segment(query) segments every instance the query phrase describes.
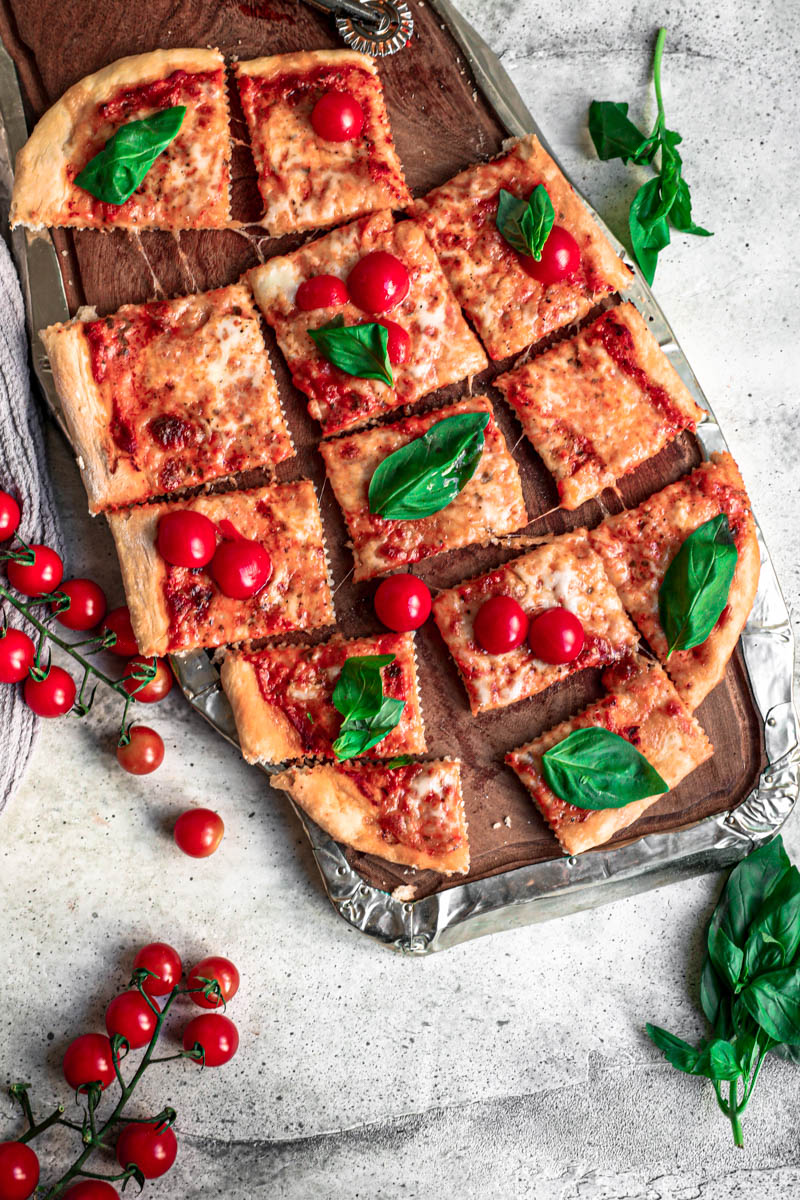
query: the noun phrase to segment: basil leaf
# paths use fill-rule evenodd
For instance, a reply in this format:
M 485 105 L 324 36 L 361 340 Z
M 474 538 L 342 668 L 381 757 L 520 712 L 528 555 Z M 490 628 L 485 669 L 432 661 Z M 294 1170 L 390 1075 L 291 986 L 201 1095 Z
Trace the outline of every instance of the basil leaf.
M 709 946 L 714 935 L 718 929 L 723 929 L 728 939 L 743 950 L 746 944 L 748 929 L 791 865 L 780 837 L 750 853 L 731 873 L 709 924 L 708 937 Z
M 702 1009 L 714 1032 L 721 1037 L 728 1038 L 734 1033 L 731 1009 L 730 996 L 722 980 L 714 967 L 710 957 L 706 955 L 700 981 L 700 996 Z
M 681 1071 L 692 1074 L 701 1053 L 688 1043 L 660 1027 L 647 1023 L 645 1028 L 648 1035 L 655 1044 L 663 1053 L 672 1066 Z
M 408 765 L 414 761 L 413 756 L 409 755 L 401 755 L 388 760 L 385 764 L 386 768 L 393 769 Z
M 120 127 L 106 143 L 103 149 L 91 159 L 74 180 L 77 185 L 105 203 L 120 206 L 127 200 L 141 183 L 155 160 L 175 138 L 182 124 L 186 111 L 186 106 L 175 106 L 163 110 L 148 118 L 132 121 Z
M 378 711 L 368 718 L 355 720 L 348 718 L 343 724 L 339 735 L 333 744 L 334 753 L 341 760 L 348 759 L 365 752 L 380 741 L 399 724 L 406 701 L 385 697 Z
M 662 1052 L 673 1067 L 685 1073 L 706 1077 L 714 1081 L 729 1081 L 739 1079 L 744 1072 L 737 1051 L 729 1041 L 722 1039 L 715 1039 L 699 1051 L 682 1039 L 657 1026 L 646 1024 L 646 1030 L 651 1039 Z
M 746 975 L 751 978 L 763 972 L 785 967 L 792 963 L 800 946 L 800 871 L 793 865 L 781 878 L 749 928 L 744 956 Z
M 592 101 L 589 108 L 588 127 L 599 158 L 604 161 L 619 158 L 625 163 L 636 154 L 647 140 L 641 132 L 627 117 L 628 103 Z
M 531 256 L 537 261 L 541 260 L 542 250 L 552 229 L 555 217 L 553 206 L 548 193 L 543 185 L 536 185 L 527 202 L 518 199 L 504 189 L 500 190 L 496 220 L 498 230 L 511 247 L 523 256 Z
M 383 699 L 382 681 L 380 672 L 382 667 L 390 664 L 395 658 L 394 653 L 383 655 L 351 656 L 345 660 L 332 695 L 332 701 L 335 707 L 346 719 L 371 717 L 379 708 Z
M 800 1044 L 800 965 L 762 975 L 753 980 L 741 993 L 742 1002 L 758 1025 L 776 1042 L 792 1045 Z
M 703 643 L 712 631 L 726 605 L 738 557 L 738 552 L 731 533 L 727 515 L 723 513 L 699 526 L 683 543 L 667 569 L 659 591 L 659 616 L 668 646 L 667 660 L 674 651 L 688 649 Z
M 378 323 L 366 322 L 358 325 L 344 326 L 342 317 L 338 317 L 329 323 L 317 329 L 309 329 L 308 333 L 324 358 L 346 374 L 359 378 L 379 380 L 389 386 L 393 387 L 393 376 L 388 356 L 388 330 Z
M 629 228 L 632 246 L 639 267 L 648 284 L 652 284 L 656 268 L 658 253 L 670 243 L 670 234 L 666 218 L 655 216 L 661 202 L 659 177 L 655 177 L 641 186 L 634 197 L 629 212 Z
M 582 809 L 595 810 L 623 807 L 631 802 L 667 792 L 669 787 L 647 760 L 630 742 L 606 729 L 593 727 L 574 731 L 542 755 L 542 766 L 545 779 L 552 791 L 564 801 Z
M 459 414 L 439 420 L 423 434 L 386 457 L 377 467 L 369 484 L 368 499 L 370 512 L 386 519 L 407 520 L 419 519 L 440 511 L 453 501 L 475 473 L 484 449 L 484 431 L 490 419 L 490 413 L 482 411 Z
M 725 931 L 722 927 L 708 930 L 708 944 L 709 956 L 714 966 L 731 990 L 737 991 L 744 961 L 744 952 L 730 940 Z
M 687 183 L 681 178 L 678 182 L 677 193 L 670 211 L 670 221 L 674 228 L 680 232 L 706 237 L 714 236 L 711 232 L 695 224 L 692 219 L 692 211 L 690 191 Z

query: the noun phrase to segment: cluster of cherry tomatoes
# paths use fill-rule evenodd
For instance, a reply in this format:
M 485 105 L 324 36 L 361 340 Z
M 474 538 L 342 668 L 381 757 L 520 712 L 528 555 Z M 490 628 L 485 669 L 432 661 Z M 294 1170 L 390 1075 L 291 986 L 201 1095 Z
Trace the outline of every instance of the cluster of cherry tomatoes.
M 269 555 L 259 542 L 236 535 L 217 543 L 217 526 L 209 518 L 194 510 L 184 509 L 163 514 L 158 523 L 156 546 L 162 558 L 171 565 L 192 569 L 196 569 L 208 566 L 215 583 L 224 595 L 241 600 L 254 596 L 265 586 L 272 574 L 273 566 Z M 233 536 L 237 531 L 230 525 L 230 532 Z

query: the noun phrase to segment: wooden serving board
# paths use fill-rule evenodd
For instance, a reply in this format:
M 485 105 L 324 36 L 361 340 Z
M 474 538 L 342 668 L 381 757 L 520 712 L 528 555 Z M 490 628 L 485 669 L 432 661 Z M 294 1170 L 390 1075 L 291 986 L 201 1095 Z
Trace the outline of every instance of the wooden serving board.
M 17 65 L 33 120 L 74 81 L 122 56 L 162 47 L 215 46 L 229 59 L 339 45 L 332 22 L 294 0 L 244 4 L 235 0 L 149 0 L 144 6 L 118 0 L 0 0 L 0 34 Z M 526 702 L 473 719 L 455 668 L 432 621 L 417 635 L 422 697 L 430 755 L 460 755 L 473 863 L 469 880 L 558 856 L 557 844 L 514 774 L 503 763 L 504 753 L 582 708 L 601 693 L 600 672 L 587 671 Z M 414 2 L 415 35 L 406 50 L 380 62 L 396 142 L 412 193 L 420 195 L 472 162 L 497 154 L 506 131 L 482 98 L 450 34 L 426 3 Z M 253 225 L 243 232 L 131 233 L 56 232 L 69 305 L 93 304 L 102 315 L 122 305 L 231 283 L 258 260 L 293 247 L 300 238 L 269 239 Z M 737 650 L 724 680 L 697 711 L 717 753 L 611 845 L 689 825 L 738 805 L 754 787 L 765 761 L 761 723 L 753 702 L 741 656 Z M 352 560 L 340 511 L 324 481 L 317 426 L 306 414 L 304 397 L 294 389 L 270 331 L 265 332 L 298 455 L 278 469 L 279 478 L 311 477 L 319 493 L 336 592 L 338 627 L 347 637 L 380 631 L 371 603 L 376 584 L 352 584 Z M 555 485 L 491 381 L 507 364 L 495 364 L 473 382 L 473 391 L 488 391 L 519 468 L 531 518 L 557 505 Z M 694 438 L 686 434 L 623 482 L 620 493 L 629 507 L 698 464 L 702 455 Z M 471 548 L 440 556 L 418 567 L 418 572 L 434 590 L 482 572 L 523 550 L 525 538 L 510 538 L 507 548 Z M 235 93 L 231 87 L 235 139 L 233 205 L 236 220 L 255 220 L 259 209 L 254 170 Z M 351 862 L 370 884 L 387 890 L 412 882 L 417 898 L 464 880 L 445 881 L 431 872 L 415 874 L 377 859 L 351 854 Z M 554 512 L 534 527 L 537 535 L 596 523 L 623 505 L 613 492 L 573 513 Z M 459 395 L 464 384 L 429 396 L 421 407 L 438 405 Z

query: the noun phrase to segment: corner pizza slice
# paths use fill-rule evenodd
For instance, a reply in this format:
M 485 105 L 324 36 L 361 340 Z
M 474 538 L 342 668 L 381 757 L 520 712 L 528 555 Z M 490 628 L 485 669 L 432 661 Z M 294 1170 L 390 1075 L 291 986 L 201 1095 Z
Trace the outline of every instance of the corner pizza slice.
M 51 326 L 41 333 L 88 495 L 90 512 L 131 504 L 256 467 L 272 466 L 294 454 L 256 310 L 246 287 L 235 285 L 173 300 L 125 306 L 112 316 Z
M 492 359 L 503 359 L 586 314 L 602 297 L 629 286 L 633 278 L 550 156 L 532 134 L 514 142 L 504 154 L 490 162 L 473 165 L 413 204 L 411 213 L 425 228 L 458 300 L 478 332 Z M 501 190 L 525 204 L 539 185 L 546 190 L 554 211 L 554 224 L 539 262 L 515 249 L 497 227 Z
M 124 58 L 77 82 L 43 115 L 17 158 L 10 217 L 11 224 L 37 228 L 48 226 L 174 230 L 223 228 L 229 224 L 230 145 L 224 61 L 218 50 L 170 48 Z M 76 182 L 83 170 L 130 122 L 150 122 L 146 127 L 136 127 L 134 153 L 118 163 L 112 172 L 114 181 L 129 179 L 129 166 L 144 149 L 157 150 L 164 135 L 151 123 L 168 109 L 186 108 L 176 133 L 156 157 L 129 198 L 118 204 L 99 197 Z
M 514 532 L 529 523 L 518 470 L 495 421 L 490 400 L 478 397 L 444 408 L 322 443 L 320 449 L 334 494 L 343 511 L 354 549 L 356 580 L 367 579 L 439 553 Z M 486 414 L 488 419 L 482 432 L 483 447 L 470 479 L 447 505 L 426 516 L 389 519 L 370 511 L 370 486 L 378 468 L 401 448 L 416 442 L 419 452 L 417 460 L 398 470 L 398 477 L 404 472 L 402 484 L 408 487 L 429 470 L 431 448 L 425 438 L 443 427 L 440 422 L 469 413 Z M 452 448 L 457 451 L 462 442 L 455 442 Z
M 603 682 L 608 694 L 575 717 L 556 726 L 531 742 L 509 753 L 505 759 L 526 787 L 566 853 L 577 854 L 607 841 L 621 830 L 628 827 L 659 799 L 663 791 L 621 806 L 597 809 L 583 808 L 562 799 L 548 785 L 543 773 L 542 756 L 577 730 L 594 728 L 612 733 L 634 746 L 671 790 L 713 753 L 713 747 L 699 724 L 682 703 L 669 679 L 657 663 L 638 655 L 613 667 L 603 675 Z
M 689 711 L 693 711 L 722 677 L 752 607 L 757 590 L 760 567 L 760 555 L 755 526 L 744 484 L 733 458 L 728 452 L 714 455 L 693 472 L 655 494 L 637 508 L 608 519 L 588 535 L 624 605 L 656 655 L 664 663 Z M 668 569 L 689 537 L 722 514 L 726 515 L 729 533 L 736 548 L 736 563 L 726 600 L 713 629 L 701 643 L 685 649 L 676 649 L 670 654 L 659 611 L 659 595 Z
M 264 209 L 262 223 L 273 236 L 335 224 L 379 209 L 403 208 L 411 201 L 392 137 L 377 66 L 369 56 L 346 50 L 321 50 L 275 55 L 233 65 L 251 142 Z
M 325 764 L 304 768 L 293 768 L 270 778 L 271 785 L 289 793 L 290 797 L 332 838 L 358 851 L 419 869 L 429 869 L 448 875 L 469 871 L 469 847 L 458 760 L 440 760 L 391 767 L 362 761 L 345 764 Z
M 334 624 L 334 615 L 320 513 L 312 483 L 303 480 L 250 490 L 201 496 L 180 502 L 153 504 L 107 514 L 116 545 L 134 634 L 141 654 L 149 656 L 216 646 Z M 203 565 L 175 565 L 173 545 L 182 540 L 181 521 L 166 540 L 162 521 L 174 514 L 190 514 L 186 534 L 192 551 L 210 535 Z
M 638 636 L 604 570 L 602 562 L 582 532 L 559 536 L 485 575 L 439 592 L 433 600 L 433 617 L 461 675 L 474 715 L 527 699 L 583 668 L 607 666 L 629 654 L 638 645 Z M 512 649 L 496 653 L 483 648 L 475 628 L 484 606 L 500 597 L 513 602 L 512 607 L 520 612 L 520 620 L 528 621 L 553 611 L 566 612 L 579 623 L 579 639 L 574 657 L 557 663 L 537 657 L 524 635 Z M 492 602 L 484 612 L 491 615 Z
M 610 310 L 570 339 L 561 342 L 530 361 L 499 377 L 495 382 L 515 410 L 527 436 L 555 478 L 562 507 L 575 510 L 660 451 L 684 429 L 694 430 L 703 413 L 664 354 L 634 305 L 626 303 Z
M 299 644 L 268 647 L 256 650 L 246 648 L 227 652 L 221 667 L 221 683 L 232 707 L 243 755 L 246 761 L 273 764 L 304 757 L 334 757 L 334 744 L 341 733 L 345 719 L 333 704 L 334 691 L 347 659 L 385 657 L 389 660 L 380 670 L 382 699 L 390 698 L 403 704 L 398 723 L 378 743 L 363 752 L 376 759 L 426 751 L 425 735 L 419 698 L 413 634 L 385 634 L 345 641 L 340 636 L 314 646 Z
M 247 274 L 262 314 L 274 329 L 296 386 L 308 397 L 308 411 L 328 435 L 364 423 L 369 418 L 413 402 L 432 391 L 484 370 L 488 362 L 475 336 L 468 327 L 429 242 L 416 221 L 394 223 L 390 212 L 382 212 L 337 230 L 284 256 L 276 256 Z M 331 330 L 328 349 L 318 345 L 312 336 L 327 328 Z

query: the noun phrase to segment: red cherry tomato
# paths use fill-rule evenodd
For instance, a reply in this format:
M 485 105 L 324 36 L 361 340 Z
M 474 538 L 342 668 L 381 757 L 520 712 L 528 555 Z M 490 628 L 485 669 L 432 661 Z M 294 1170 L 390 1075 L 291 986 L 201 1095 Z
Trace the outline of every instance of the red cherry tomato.
M 109 611 L 102 624 L 102 632 L 108 630 L 116 634 L 117 641 L 110 649 L 111 653 L 121 657 L 129 657 L 138 653 L 138 648 L 131 624 L 130 613 L 127 606 L 119 606 Z
M 580 249 L 574 237 L 562 226 L 553 226 L 542 250 L 541 259 L 537 262 L 531 255 L 521 258 L 522 265 L 527 274 L 536 279 L 545 287 L 562 281 L 574 275 L 580 267 L 581 259 Z
M 146 775 L 155 771 L 162 763 L 164 756 L 164 741 L 157 732 L 146 726 L 137 725 L 130 728 L 130 741 L 125 745 L 117 745 L 116 756 L 120 766 L 129 773 L 135 775 Z
M 26 677 L 35 657 L 35 646 L 31 638 L 21 630 L 8 626 L 0 636 L 0 683 L 13 683 L 22 681 Z
M 239 1036 L 236 1027 L 230 1019 L 223 1015 L 206 1013 L 192 1019 L 184 1030 L 183 1039 L 184 1050 L 192 1050 L 196 1045 L 200 1045 L 204 1052 L 203 1064 L 207 1067 L 215 1067 L 223 1065 L 230 1061 L 236 1053 L 239 1043 Z
M 406 330 L 399 324 L 387 318 L 383 318 L 377 322 L 388 330 L 387 352 L 391 365 L 399 365 L 407 361 L 409 356 L 411 340 Z
M 353 140 L 361 134 L 365 120 L 364 111 L 352 95 L 348 92 L 330 91 L 324 93 L 316 103 L 311 114 L 311 125 L 317 135 L 324 140 L 335 142 L 343 142 Z
M 216 546 L 216 530 L 212 521 L 201 513 L 189 509 L 167 512 L 159 519 L 156 546 L 161 556 L 173 565 L 191 568 L 202 567 L 210 561 L 214 554 Z
M 82 1180 L 67 1190 L 63 1195 L 62 1200 L 119 1200 L 119 1193 L 107 1182 L 103 1180 Z
M 177 1155 L 177 1140 L 173 1128 L 150 1122 L 144 1123 L 137 1122 L 125 1125 L 117 1140 L 116 1153 L 119 1164 L 124 1169 L 132 1164 L 138 1167 L 146 1179 L 153 1179 L 164 1175 L 173 1165 Z
M 245 539 L 231 541 L 223 541 L 217 549 L 211 564 L 211 572 L 215 582 L 225 596 L 237 599 L 247 599 L 255 595 L 265 586 L 272 574 L 272 562 L 268 553 L 258 542 Z
M 115 997 L 106 1008 L 105 1021 L 109 1038 L 117 1034 L 125 1038 L 131 1049 L 139 1049 L 150 1042 L 156 1027 L 156 1015 L 145 999 L 138 990 L 128 990 Z
M 24 683 L 24 699 L 28 706 L 40 717 L 53 718 L 64 715 L 72 708 L 76 694 L 76 685 L 67 671 L 56 665 L 51 665 L 45 679 L 38 680 L 29 676 Z
M 0 1200 L 27 1200 L 33 1193 L 39 1181 L 40 1167 L 38 1157 L 29 1145 L 16 1141 L 0 1142 Z
M 179 815 L 174 828 L 174 839 L 179 848 L 189 856 L 197 858 L 208 857 L 218 849 L 224 833 L 224 824 L 222 819 L 217 813 L 205 808 L 192 808 Z
M 68 1047 L 63 1060 L 63 1072 L 68 1085 L 74 1090 L 86 1091 L 86 1085 L 97 1081 L 104 1091 L 115 1077 L 112 1048 L 109 1038 L 99 1034 L 85 1034 L 73 1040 Z
M 59 589 L 69 597 L 69 607 L 59 611 L 58 602 L 53 602 L 51 608 L 60 624 L 74 631 L 85 631 L 96 627 L 106 614 L 107 604 L 105 594 L 98 584 L 89 579 L 77 578 L 62 583 Z
M 528 617 L 517 601 L 508 596 L 498 595 L 489 598 L 482 604 L 475 617 L 473 628 L 475 640 L 484 651 L 493 654 L 503 654 L 520 646 L 525 639 L 528 629 Z
M 383 313 L 397 306 L 407 295 L 410 285 L 409 273 L 401 260 L 389 252 L 377 250 L 364 255 L 356 264 L 348 276 L 347 285 L 351 299 L 362 311 L 372 314 Z
M 164 659 L 156 658 L 156 673 L 153 679 L 142 687 L 136 679 L 129 679 L 122 683 L 127 694 L 134 695 L 137 702 L 150 703 L 156 703 L 163 699 L 171 690 L 173 683 L 173 676 L 168 664 Z M 125 674 L 131 674 L 135 668 L 151 667 L 155 659 L 144 656 L 136 655 L 125 665 Z
M 376 613 L 380 621 L 388 628 L 396 632 L 405 632 L 419 628 L 427 620 L 431 610 L 431 593 L 423 581 L 408 573 L 400 573 L 388 577 L 381 582 L 375 594 L 374 603 Z
M 179 983 L 183 973 L 182 962 L 177 952 L 166 943 L 156 942 L 145 945 L 139 950 L 134 961 L 134 969 L 143 969 L 153 973 L 144 981 L 143 988 L 150 997 L 158 997 L 168 994 Z
M 191 971 L 188 976 L 187 986 L 191 989 L 198 989 L 191 993 L 191 998 L 195 1004 L 204 1009 L 211 1009 L 219 1007 L 225 1002 L 230 1001 L 239 988 L 240 978 L 238 970 L 230 960 L 219 956 L 209 956 L 200 961 Z M 222 998 L 206 997 L 202 990 L 209 980 L 217 980 Z
M 322 308 L 339 307 L 347 303 L 349 299 L 345 282 L 333 275 L 323 274 L 304 280 L 298 287 L 295 298 L 296 306 L 302 311 L 310 311 Z
M 535 656 L 546 663 L 559 664 L 570 662 L 580 654 L 584 645 L 584 631 L 580 620 L 567 609 L 560 607 L 552 607 L 531 618 L 528 638 L 530 648 Z
M 49 547 L 35 543 L 28 548 L 34 553 L 34 560 L 30 565 L 11 560 L 7 563 L 7 572 L 10 585 L 25 596 L 37 596 L 56 590 L 63 577 L 63 563 L 61 557 Z
M 0 490 L 0 541 L 6 540 L 13 536 L 19 525 L 21 518 L 20 508 L 15 498 L 7 492 Z

